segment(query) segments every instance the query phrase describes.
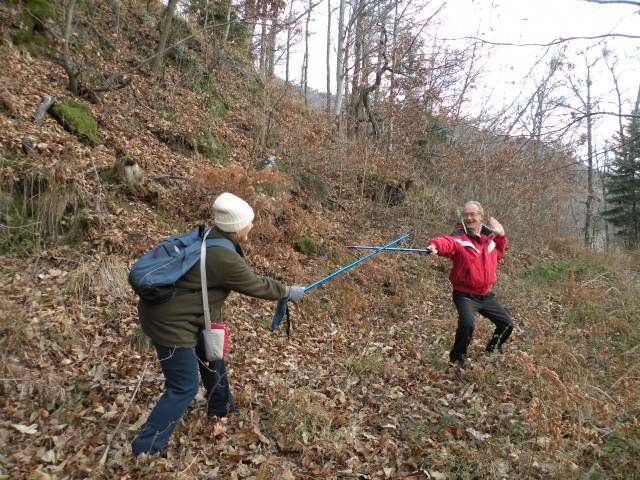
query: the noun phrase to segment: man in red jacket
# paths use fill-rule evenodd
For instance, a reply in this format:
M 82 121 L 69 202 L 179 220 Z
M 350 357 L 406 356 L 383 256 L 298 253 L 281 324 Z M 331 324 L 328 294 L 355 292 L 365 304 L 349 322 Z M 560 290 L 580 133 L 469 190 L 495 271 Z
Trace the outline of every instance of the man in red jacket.
M 482 206 L 477 201 L 468 201 L 463 208 L 463 225 L 450 235 L 431 239 L 428 243 L 428 247 L 434 254 L 450 258 L 452 262 L 449 278 L 453 287 L 453 300 L 459 315 L 454 345 L 449 355 L 451 364 L 463 367 L 467 356 L 467 350 L 474 332 L 474 318 L 476 311 L 490 320 L 495 326 L 495 330 L 486 347 L 488 353 L 496 352 L 503 353 L 503 345 L 509 337 L 513 329 L 513 322 L 506 310 L 499 304 L 490 288 L 495 283 L 498 260 L 503 256 L 507 240 L 502 225 L 493 217 L 489 217 L 489 228 L 483 225 L 484 213 Z

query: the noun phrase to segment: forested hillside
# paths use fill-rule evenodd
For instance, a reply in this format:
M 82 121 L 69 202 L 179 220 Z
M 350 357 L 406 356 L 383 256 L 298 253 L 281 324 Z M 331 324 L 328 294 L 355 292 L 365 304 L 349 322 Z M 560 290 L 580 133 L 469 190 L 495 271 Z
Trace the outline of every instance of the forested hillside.
M 177 13 L 168 24 L 164 6 L 153 0 L 28 0 L 0 2 L 0 273 L 0 477 L 42 479 L 90 478 L 421 479 L 550 478 L 629 479 L 640 476 L 640 299 L 640 259 L 637 250 L 605 251 L 583 248 L 585 172 L 564 169 L 576 156 L 567 146 L 508 137 L 477 129 L 450 114 L 437 90 L 428 90 L 430 109 L 425 108 L 426 87 L 415 78 L 395 86 L 404 89 L 401 105 L 378 106 L 374 116 L 330 118 L 327 112 L 306 108 L 291 86 L 259 73 L 238 27 L 224 32 L 203 28 L 201 16 Z M 203 394 L 194 401 L 171 438 L 165 458 L 134 458 L 130 444 L 164 387 L 156 354 L 137 322 L 137 298 L 126 281 L 132 263 L 161 239 L 212 222 L 211 201 L 227 190 L 251 203 L 257 216 L 246 252 L 252 270 L 291 285 L 308 285 L 365 255 L 349 245 L 384 245 L 409 232 L 399 247 L 424 248 L 430 238 L 450 233 L 458 224 L 461 204 L 476 199 L 504 225 L 509 241 L 494 290 L 517 324 L 504 355 L 488 355 L 483 348 L 494 327 L 479 317 L 467 364 L 463 370 L 447 364 L 458 317 L 451 301 L 448 259 L 407 252 L 381 252 L 310 291 L 291 311 L 291 331 L 268 329 L 276 303 L 232 294 L 224 309 L 230 332 L 228 370 L 239 416 L 215 421 L 207 417 Z M 156 57 L 167 24 L 166 52 Z

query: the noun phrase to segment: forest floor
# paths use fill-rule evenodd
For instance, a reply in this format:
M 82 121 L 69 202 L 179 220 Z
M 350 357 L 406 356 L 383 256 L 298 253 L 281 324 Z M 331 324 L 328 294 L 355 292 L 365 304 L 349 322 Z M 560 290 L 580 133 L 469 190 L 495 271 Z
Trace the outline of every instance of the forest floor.
M 292 311 L 292 332 L 268 329 L 275 304 L 232 294 L 224 310 L 232 338 L 226 362 L 239 416 L 217 421 L 208 420 L 202 390 L 171 437 L 166 458 L 133 458 L 129 445 L 164 388 L 156 355 L 137 323 L 136 298 L 126 281 L 130 264 L 157 241 L 201 222 L 214 196 L 227 189 L 247 198 L 256 208 L 256 225 L 247 249 L 247 260 L 257 273 L 304 286 L 359 258 L 348 245 L 383 245 L 405 233 L 414 232 L 401 246 L 424 247 L 429 237 L 449 233 L 449 222 L 416 226 L 408 212 L 418 200 L 409 196 L 403 204 L 388 206 L 359 194 L 358 186 L 341 184 L 327 166 L 328 194 L 292 189 L 289 175 L 254 168 L 264 115 L 254 100 L 239 93 L 246 73 L 219 74 L 217 86 L 235 106 L 222 118 L 211 119 L 200 95 L 185 85 L 187 76 L 168 67 L 160 91 L 148 69 L 135 73 L 131 87 L 105 93 L 97 103 L 86 102 L 97 119 L 105 142 L 95 148 L 81 142 L 49 116 L 38 126 L 34 118 L 43 96 L 69 97 L 64 69 L 56 62 L 15 45 L 6 33 L 21 23 L 18 6 L 0 4 L 5 31 L 0 52 L 0 97 L 2 244 L 0 295 L 0 478 L 226 478 L 285 479 L 639 478 L 640 474 L 640 410 L 639 259 L 637 254 L 600 254 L 559 243 L 532 254 L 531 245 L 511 243 L 501 264 L 495 290 L 517 325 L 504 356 L 484 352 L 493 325 L 479 317 L 466 368 L 453 368 L 447 362 L 457 319 L 447 278 L 449 260 L 414 254 L 382 252 L 310 292 Z M 282 87 L 266 86 L 266 91 L 282 102 L 281 128 L 270 131 L 276 142 L 297 144 L 311 166 L 314 152 L 327 148 L 319 122 L 294 99 L 282 101 Z M 102 177 L 123 154 L 136 160 L 153 189 L 152 197 Z M 227 163 L 214 164 L 192 147 L 197 124 L 205 122 L 229 146 Z M 115 39 L 116 46 L 99 60 L 102 71 L 120 71 L 123 64 L 136 65 L 140 59 L 128 37 Z M 130 38 L 146 38 L 144 2 L 128 2 Z M 90 21 L 84 16 L 82 25 L 98 30 L 112 20 L 107 5 L 97 4 Z M 321 249 L 310 256 L 294 248 L 302 234 L 317 239 Z M 67 235 L 80 217 L 83 223 L 79 234 Z M 186 150 L 175 147 L 186 139 Z

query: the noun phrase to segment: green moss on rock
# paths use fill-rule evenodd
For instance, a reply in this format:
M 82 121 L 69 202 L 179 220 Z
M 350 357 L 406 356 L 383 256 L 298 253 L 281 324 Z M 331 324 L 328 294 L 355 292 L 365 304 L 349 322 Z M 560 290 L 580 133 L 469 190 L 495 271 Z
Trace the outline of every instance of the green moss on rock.
M 34 57 L 42 57 L 47 55 L 51 50 L 53 46 L 50 33 L 45 26 L 46 23 L 56 19 L 56 9 L 46 0 L 24 0 L 22 3 L 22 15 L 21 28 L 17 31 L 11 34 L 11 39 L 14 44 L 20 46 L 25 49 Z
M 290 168 L 279 156 L 270 155 L 258 161 L 255 166 L 257 170 L 271 169 L 278 172 L 285 173 L 290 173 Z
M 196 138 L 197 146 L 197 151 L 211 161 L 222 164 L 228 163 L 228 154 L 227 149 L 222 139 L 213 135 L 209 131 L 204 131 Z
M 56 19 L 56 12 L 54 7 L 46 0 L 27 0 L 23 2 L 22 21 L 22 26 L 25 30 L 32 31 L 36 28 L 38 28 L 44 24 L 47 19 Z
M 294 183 L 292 190 L 293 193 L 299 193 L 303 190 L 307 191 L 310 196 L 323 205 L 329 205 L 329 202 L 331 190 L 329 183 L 319 176 L 312 173 L 302 171 L 304 172 L 297 172 L 293 175 Z
M 103 142 L 98 125 L 89 108 L 85 106 L 66 98 L 63 98 L 52 106 L 50 112 L 53 117 L 62 125 L 64 129 L 76 135 L 80 140 L 89 144 L 95 147 Z
M 208 108 L 210 113 L 215 117 L 224 117 L 227 113 L 231 106 L 221 97 L 217 95 L 212 95 L 208 101 Z
M 309 236 L 301 236 L 296 243 L 295 250 L 305 255 L 316 255 L 320 253 L 320 248 L 317 242 L 313 237 Z

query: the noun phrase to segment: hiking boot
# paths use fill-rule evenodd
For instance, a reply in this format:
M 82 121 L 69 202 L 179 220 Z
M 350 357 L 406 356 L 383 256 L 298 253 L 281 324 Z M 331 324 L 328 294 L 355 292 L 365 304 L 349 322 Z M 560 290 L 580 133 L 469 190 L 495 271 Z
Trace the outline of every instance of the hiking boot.
M 464 364 L 465 362 L 464 358 L 459 358 L 457 359 L 450 359 L 449 364 L 449 366 L 457 368 L 464 368 Z
M 239 414 L 235 411 L 231 411 L 233 412 L 218 414 L 220 413 L 208 413 L 208 418 L 213 421 L 217 421 L 222 419 L 225 418 L 227 419 L 227 423 L 235 421 L 239 419 Z
M 490 343 L 486 345 L 486 352 L 491 354 L 492 353 L 504 354 L 505 353 L 502 345 L 497 345 Z

